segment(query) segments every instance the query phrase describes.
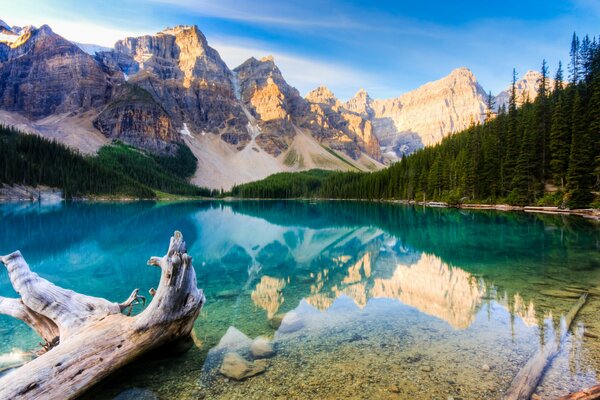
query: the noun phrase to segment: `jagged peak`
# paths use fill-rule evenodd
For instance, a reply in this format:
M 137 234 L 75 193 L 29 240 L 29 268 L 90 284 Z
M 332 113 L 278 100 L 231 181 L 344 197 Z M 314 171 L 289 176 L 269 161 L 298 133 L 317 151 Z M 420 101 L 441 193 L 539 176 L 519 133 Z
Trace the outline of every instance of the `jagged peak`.
M 268 56 L 262 58 L 259 60 L 254 57 L 249 58 L 232 71 L 238 72 L 244 70 L 248 71 L 249 70 L 263 74 L 275 75 L 280 78 L 282 78 L 280 71 L 274 62 L 274 58 L 272 56 Z
M 54 34 L 54 33 L 50 26 L 46 24 L 45 24 L 38 28 L 36 32 L 36 33 L 42 35 L 47 35 Z
M 328 87 L 324 86 L 320 86 L 307 93 L 306 100 L 313 103 L 319 103 L 328 104 L 332 106 L 338 105 L 339 101 L 332 91 Z
M 473 73 L 469 68 L 463 66 L 461 67 L 456 68 L 450 72 L 449 77 L 466 77 L 474 79 L 475 77 Z
M 198 27 L 197 25 L 177 25 L 173 27 L 167 27 L 161 31 L 157 32 L 154 34 L 148 34 L 132 37 L 127 37 L 117 41 L 114 47 L 118 47 L 120 44 L 123 45 L 142 38 L 154 38 L 167 36 L 180 37 L 184 37 L 195 36 L 200 46 L 203 48 L 209 47 L 208 42 L 202 31 Z
M 48 36 L 58 37 L 68 43 L 68 41 L 52 31 L 52 29 L 46 23 L 39 28 L 29 25 L 23 28 L 19 33 L 18 37 L 10 46 L 14 49 L 22 46 L 27 43 L 34 43 L 41 38 L 50 37 Z
M 540 79 L 542 75 L 541 72 L 533 70 L 528 70 L 523 76 L 520 80 L 529 80 L 533 79 L 535 80 Z
M 366 99 L 370 98 L 370 97 L 368 93 L 364 88 L 360 88 L 355 94 L 353 97 L 353 98 L 358 99 L 362 99 L 362 98 Z
M 335 97 L 335 96 L 331 90 L 326 86 L 325 85 L 321 85 L 312 90 L 310 93 L 318 94 L 327 96 L 328 97 Z
M 372 113 L 371 106 L 372 101 L 368 93 L 364 88 L 360 88 L 353 97 L 346 102 L 343 106 L 348 110 L 360 114 L 364 115 L 368 115 Z
M 200 29 L 199 29 L 197 25 L 177 25 L 173 27 L 167 27 L 161 31 L 157 33 L 158 35 L 163 34 L 169 35 L 173 35 L 175 36 L 181 33 L 191 31 L 197 33 L 202 33 Z

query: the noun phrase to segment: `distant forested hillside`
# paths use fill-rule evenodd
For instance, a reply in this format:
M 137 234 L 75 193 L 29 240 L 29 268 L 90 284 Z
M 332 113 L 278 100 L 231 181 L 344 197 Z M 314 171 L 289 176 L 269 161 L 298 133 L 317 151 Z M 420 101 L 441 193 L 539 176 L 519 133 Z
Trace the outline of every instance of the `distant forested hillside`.
M 560 205 L 575 208 L 589 207 L 594 201 L 594 193 L 600 189 L 600 46 L 596 39 L 580 38 L 573 34 L 567 80 L 560 63 L 555 73 L 553 86 L 549 88 L 549 73 L 546 61 L 542 62 L 542 79 L 536 100 L 527 99 L 521 107 L 517 107 L 516 85 L 517 77 L 514 71 L 510 102 L 496 113 L 491 95 L 484 122 L 444 139 L 440 144 L 420 150 L 384 170 L 371 173 L 336 173 L 320 176 L 309 185 L 305 182 L 310 174 L 301 173 L 286 180 L 268 178 L 264 180 L 234 187 L 231 194 L 241 197 L 270 197 L 274 198 L 307 197 L 363 199 L 439 200 L 452 202 L 473 201 L 494 203 Z
M 96 156 L 84 157 L 63 145 L 35 135 L 25 134 L 6 126 L 0 126 L 0 182 L 8 185 L 19 184 L 30 186 L 45 185 L 63 190 L 65 198 L 88 197 L 100 196 L 107 197 L 128 197 L 150 199 L 156 198 L 166 194 L 188 196 L 211 196 L 217 193 L 189 184 L 186 179 L 195 171 L 196 160 L 188 148 L 182 145 L 175 157 L 163 157 L 150 154 L 119 143 L 103 147 Z

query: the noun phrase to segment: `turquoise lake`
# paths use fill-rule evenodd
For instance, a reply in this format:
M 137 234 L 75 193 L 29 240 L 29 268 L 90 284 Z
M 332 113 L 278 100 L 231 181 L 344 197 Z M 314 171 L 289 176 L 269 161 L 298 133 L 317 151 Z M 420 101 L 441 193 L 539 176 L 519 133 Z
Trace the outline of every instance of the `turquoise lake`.
M 125 368 L 91 391 L 88 399 L 238 399 L 298 398 L 303 399 L 499 399 L 519 370 L 549 337 L 561 330 L 561 320 L 584 290 L 591 293 L 564 342 L 560 352 L 544 376 L 537 393 L 550 399 L 600 382 L 600 223 L 576 217 L 489 211 L 468 211 L 358 202 L 242 202 L 116 203 L 0 204 L 0 255 L 20 249 L 33 271 L 62 287 L 120 302 L 136 287 L 145 294 L 159 283 L 159 270 L 145 265 L 150 256 L 162 256 L 175 229 L 182 232 L 207 301 L 195 325 L 191 342 L 147 357 Z M 275 352 L 265 372 L 240 382 L 226 379 L 218 372 L 224 352 L 233 351 L 250 360 L 249 343 L 260 336 L 271 342 Z M 0 370 L 19 364 L 37 347 L 40 340 L 24 323 L 0 315 Z M 15 297 L 5 270 L 0 269 L 0 296 Z

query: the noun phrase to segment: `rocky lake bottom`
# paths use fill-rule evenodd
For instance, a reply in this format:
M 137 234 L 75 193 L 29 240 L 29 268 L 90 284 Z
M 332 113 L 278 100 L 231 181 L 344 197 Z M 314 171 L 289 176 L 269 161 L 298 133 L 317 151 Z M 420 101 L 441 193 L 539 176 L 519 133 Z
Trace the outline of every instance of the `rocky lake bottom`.
M 99 203 L 61 203 L 50 206 L 17 204 L 0 205 L 0 254 L 20 249 L 34 271 L 57 284 L 85 293 L 121 302 L 135 286 L 145 292 L 158 283 L 158 272 L 144 265 L 150 256 L 164 253 L 170 234 L 176 229 L 183 233 L 207 301 L 189 340 L 148 356 L 122 370 L 87 394 L 89 399 L 263 399 L 267 398 L 362 399 L 498 399 L 540 346 L 562 331 L 561 320 L 584 291 L 590 294 L 535 393 L 545 398 L 560 396 L 599 383 L 600 361 L 600 228 L 597 222 L 566 216 L 421 208 L 403 205 L 331 202 L 197 202 L 163 203 L 143 202 L 123 204 Z M 40 340 L 25 324 L 0 315 L 0 370 L 24 361 Z M 14 296 L 5 271 L 0 271 L 0 296 Z

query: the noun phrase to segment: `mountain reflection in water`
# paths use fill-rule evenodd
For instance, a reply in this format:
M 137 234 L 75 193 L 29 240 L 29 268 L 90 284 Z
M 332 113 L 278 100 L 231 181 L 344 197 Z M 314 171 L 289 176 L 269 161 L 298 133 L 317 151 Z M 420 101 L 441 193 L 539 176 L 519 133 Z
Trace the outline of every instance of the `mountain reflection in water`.
M 124 204 L 67 203 L 50 208 L 18 205 L 0 205 L 0 254 L 20 248 L 34 270 L 58 284 L 89 294 L 121 301 L 135 286 L 145 291 L 157 284 L 158 274 L 144 265 L 149 256 L 164 252 L 165 240 L 176 229 L 183 231 L 201 286 L 209 299 L 194 328 L 194 347 L 182 356 L 156 362 L 161 372 L 132 367 L 123 371 L 117 380 L 97 388 L 90 398 L 110 398 L 129 386 L 142 386 L 162 397 L 203 394 L 211 398 L 302 397 L 351 398 L 358 393 L 377 398 L 401 398 L 422 394 L 426 397 L 498 398 L 527 359 L 556 328 L 581 291 L 600 292 L 600 232 L 594 223 L 573 217 L 480 211 L 474 212 L 355 202 L 242 202 L 157 203 L 141 202 Z M 596 383 L 600 365 L 600 342 L 583 333 L 600 334 L 599 297 L 593 294 L 579 316 L 576 327 L 542 383 L 539 394 L 553 396 Z M 218 370 L 223 355 L 232 349 L 250 360 L 249 346 L 256 337 L 263 337 L 277 350 L 267 371 L 239 384 L 224 381 Z M 0 315 L 0 356 L 33 349 L 39 341 L 26 326 Z M 4 270 L 0 274 L 0 295 L 14 296 Z M 482 372 L 482 363 L 490 366 L 490 372 Z

